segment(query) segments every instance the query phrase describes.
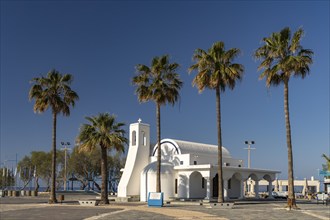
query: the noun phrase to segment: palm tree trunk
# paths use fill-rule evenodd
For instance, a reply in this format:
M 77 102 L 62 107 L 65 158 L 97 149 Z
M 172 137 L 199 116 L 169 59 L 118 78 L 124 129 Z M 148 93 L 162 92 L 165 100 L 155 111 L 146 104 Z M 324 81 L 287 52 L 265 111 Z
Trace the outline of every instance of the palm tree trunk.
M 294 184 L 293 165 L 292 142 L 291 141 L 291 130 L 289 114 L 289 93 L 288 82 L 287 80 L 284 84 L 284 110 L 285 114 L 286 132 L 287 145 L 288 155 L 288 195 L 287 206 L 291 209 L 292 207 L 296 207 L 295 197 L 294 192 Z
M 161 137 L 160 112 L 160 105 L 161 104 L 157 103 L 156 111 L 157 123 L 157 144 L 158 148 L 157 153 L 157 166 L 156 183 L 156 192 L 161 192 L 161 144 L 160 146 Z
M 109 204 L 108 193 L 108 177 L 107 160 L 107 150 L 105 147 L 101 146 L 101 158 L 102 156 L 101 163 L 101 174 L 102 178 L 101 193 L 101 203 L 104 204 Z
M 220 88 L 217 88 L 216 91 L 216 106 L 217 122 L 217 126 L 218 146 L 218 203 L 223 203 L 224 201 L 224 197 L 223 180 L 222 163 L 223 165 L 222 158 L 222 143 L 221 124 L 221 115 L 220 92 Z
M 51 190 L 50 196 L 49 203 L 57 203 L 55 188 L 56 186 L 56 132 L 57 120 L 57 116 L 56 112 L 53 112 L 53 119 L 52 144 L 52 165 Z
M 39 186 L 40 188 L 38 181 L 39 177 L 37 175 L 35 178 L 35 191 L 38 192 L 39 190 Z

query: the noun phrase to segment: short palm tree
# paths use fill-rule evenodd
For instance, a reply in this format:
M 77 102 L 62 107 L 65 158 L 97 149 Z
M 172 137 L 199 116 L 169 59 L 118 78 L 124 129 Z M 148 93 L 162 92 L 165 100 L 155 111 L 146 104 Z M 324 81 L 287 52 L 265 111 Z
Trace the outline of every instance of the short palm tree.
M 322 154 L 322 156 L 326 161 L 326 165 L 327 171 L 330 171 L 330 156 L 329 158 L 326 154 Z
M 107 160 L 108 154 L 107 155 L 108 150 L 113 150 L 120 151 L 124 152 L 124 146 L 127 142 L 127 139 L 125 137 L 125 131 L 121 128 L 126 124 L 122 123 L 116 123 L 115 116 L 107 113 L 102 113 L 98 115 L 91 117 L 85 117 L 90 124 L 83 124 L 80 129 L 80 132 L 77 138 L 77 142 L 80 147 L 80 151 L 91 152 L 97 147 L 99 147 L 101 151 L 101 174 L 102 178 L 101 195 L 101 204 L 109 204 L 108 193 L 108 164 Z
M 291 37 L 291 30 L 287 27 L 276 33 L 272 33 L 270 37 L 263 38 L 264 45 L 257 49 L 254 55 L 256 58 L 262 60 L 261 64 L 259 65 L 258 70 L 264 69 L 259 78 L 261 79 L 266 78 L 266 83 L 267 87 L 281 85 L 279 84 L 284 84 L 284 106 L 286 129 L 286 134 L 288 154 L 288 202 L 287 206 L 290 208 L 297 208 L 294 193 L 294 183 L 292 145 L 291 138 L 291 128 L 289 114 L 289 81 L 291 76 L 304 78 L 310 71 L 309 67 L 312 63 L 312 58 L 313 52 L 309 49 L 305 49 L 301 46 L 300 42 L 303 35 L 303 29 L 298 29 Z
M 61 74 L 54 69 L 47 73 L 47 77 L 40 77 L 32 79 L 33 86 L 31 88 L 29 92 L 29 99 L 35 99 L 34 110 L 37 113 L 43 113 L 50 107 L 52 111 L 53 120 L 52 139 L 52 171 L 51 192 L 50 196 L 49 203 L 57 203 L 55 191 L 56 175 L 56 135 L 57 115 L 61 113 L 65 116 L 70 116 L 70 106 L 74 107 L 75 101 L 79 99 L 77 93 L 70 88 L 73 78 L 71 74 Z
M 197 48 L 193 56 L 193 60 L 197 62 L 189 68 L 189 74 L 194 70 L 198 71 L 197 75 L 193 78 L 193 86 L 196 86 L 200 93 L 206 88 L 216 91 L 216 108 L 217 120 L 218 152 L 218 203 L 224 203 L 223 175 L 222 164 L 223 166 L 222 157 L 222 143 L 221 120 L 221 98 L 220 93 L 225 91 L 227 87 L 230 89 L 234 89 L 236 82 L 242 78 L 243 73 L 244 69 L 243 65 L 237 63 L 233 63 L 233 60 L 240 54 L 240 50 L 236 48 L 233 48 L 226 51 L 225 46 L 223 42 L 217 42 L 212 45 L 212 47 L 206 51 Z
M 179 66 L 177 63 L 169 63 L 169 55 L 165 55 L 160 57 L 154 57 L 151 63 L 151 67 L 142 64 L 138 64 L 136 67 L 138 75 L 134 77 L 132 81 L 136 87 L 136 93 L 138 97 L 139 102 L 155 101 L 156 107 L 157 129 L 157 143 L 158 147 L 157 156 L 157 166 L 156 189 L 157 192 L 161 192 L 161 182 L 160 178 L 161 162 L 161 151 L 160 146 L 161 136 L 160 109 L 161 105 L 165 105 L 168 103 L 173 105 L 177 102 L 180 97 L 179 92 L 183 84 L 179 77 L 176 71 Z

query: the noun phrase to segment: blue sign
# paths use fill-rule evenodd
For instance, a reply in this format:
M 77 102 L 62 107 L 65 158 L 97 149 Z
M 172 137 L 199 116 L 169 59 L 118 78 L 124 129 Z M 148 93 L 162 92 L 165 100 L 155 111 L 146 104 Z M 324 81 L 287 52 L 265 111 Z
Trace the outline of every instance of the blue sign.
M 325 170 L 321 170 L 319 173 L 320 175 L 329 176 L 330 176 L 330 171 Z
M 152 206 L 161 207 L 163 206 L 163 192 L 158 193 L 156 192 L 149 192 L 148 197 L 148 206 Z

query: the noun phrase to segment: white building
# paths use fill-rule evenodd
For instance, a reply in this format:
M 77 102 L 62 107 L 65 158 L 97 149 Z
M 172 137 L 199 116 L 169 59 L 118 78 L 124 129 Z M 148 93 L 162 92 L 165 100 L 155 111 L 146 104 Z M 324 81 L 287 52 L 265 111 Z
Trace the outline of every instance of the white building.
M 161 191 L 164 192 L 164 199 L 167 200 L 171 198 L 196 199 L 201 199 L 210 200 L 218 196 L 217 153 L 217 146 L 172 139 L 163 139 L 161 142 L 161 156 L 162 160 L 161 165 Z M 156 192 L 156 186 L 157 144 L 150 152 L 150 125 L 139 122 L 130 125 L 129 149 L 123 174 L 118 186 L 118 198 L 140 197 L 140 201 L 147 201 L 148 192 Z M 278 171 L 263 169 L 247 168 L 243 166 L 243 160 L 232 158 L 229 152 L 226 148 L 222 147 L 223 155 L 223 166 L 224 196 L 226 200 L 236 198 L 244 198 L 244 182 L 250 178 L 255 181 L 254 190 L 256 197 L 258 197 L 259 188 L 258 184 L 260 180 L 266 180 L 269 184 L 269 192 L 272 192 L 272 184 Z

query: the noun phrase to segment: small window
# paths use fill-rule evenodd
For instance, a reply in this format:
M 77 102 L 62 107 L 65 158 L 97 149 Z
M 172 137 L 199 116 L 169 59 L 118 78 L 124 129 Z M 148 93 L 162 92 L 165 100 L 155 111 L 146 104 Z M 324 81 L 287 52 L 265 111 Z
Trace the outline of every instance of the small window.
M 228 182 L 228 189 L 231 189 L 231 179 L 229 179 Z
M 177 185 L 178 187 L 178 179 L 175 179 L 175 194 L 177 194 L 178 189 Z
M 194 165 L 197 165 L 197 161 L 194 161 Z
M 146 146 L 146 142 L 147 142 L 146 136 L 144 131 L 142 131 L 142 145 L 145 146 Z
M 205 186 L 205 180 L 203 176 L 202 178 L 202 186 L 203 190 Z
M 241 167 L 240 163 L 238 166 L 239 167 Z
M 183 161 L 180 161 L 180 165 L 183 165 Z
M 135 146 L 136 144 L 136 131 L 133 131 L 132 134 L 132 146 Z

